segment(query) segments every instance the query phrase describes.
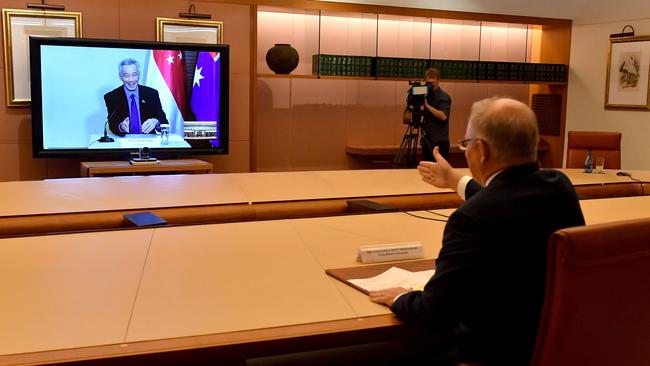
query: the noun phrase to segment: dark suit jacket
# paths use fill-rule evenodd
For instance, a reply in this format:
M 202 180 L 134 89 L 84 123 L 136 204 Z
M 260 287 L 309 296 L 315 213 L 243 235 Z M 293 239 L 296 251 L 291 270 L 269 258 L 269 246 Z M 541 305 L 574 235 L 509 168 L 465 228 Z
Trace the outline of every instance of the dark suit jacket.
M 508 168 L 496 176 L 488 186 L 482 189 L 476 182 L 471 182 L 466 189 L 468 200 L 451 215 L 445 228 L 442 248 L 436 262 L 436 272 L 422 291 L 414 291 L 399 297 L 392 307 L 396 315 L 407 323 L 419 325 L 432 333 L 449 335 L 453 340 L 452 352 L 458 361 L 480 361 L 487 365 L 529 365 L 544 298 L 547 242 L 551 233 L 562 228 L 584 225 L 584 219 L 574 190 L 567 177 L 555 170 L 539 170 L 535 164 L 526 164 Z
M 118 126 L 125 118 L 130 116 L 130 107 L 127 101 L 123 85 L 120 86 L 104 95 L 109 121 L 109 126 L 112 133 L 119 136 L 123 136 L 127 133 L 120 131 Z M 166 116 L 162 108 L 159 96 L 157 90 L 142 85 L 138 85 L 140 102 L 139 106 L 140 112 L 140 124 L 150 118 L 157 118 L 160 124 L 168 124 Z M 149 133 L 155 133 L 154 129 Z

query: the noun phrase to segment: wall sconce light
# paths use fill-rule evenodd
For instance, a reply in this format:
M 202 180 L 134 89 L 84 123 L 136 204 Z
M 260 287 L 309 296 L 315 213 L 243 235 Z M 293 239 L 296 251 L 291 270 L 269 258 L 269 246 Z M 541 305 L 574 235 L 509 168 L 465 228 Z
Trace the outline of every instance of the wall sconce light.
M 206 14 L 196 13 L 195 10 L 195 6 L 194 4 L 190 4 L 189 9 L 187 13 L 179 13 L 179 17 L 183 18 L 194 19 L 211 19 L 211 15 L 210 14 Z
M 618 33 L 610 34 L 610 38 L 633 37 L 635 34 L 634 28 L 630 25 L 628 24 L 629 25 L 625 25 L 622 30 L 621 33 Z M 632 30 L 627 32 L 626 31 L 627 27 L 628 28 Z
M 58 10 L 62 11 L 66 10 L 64 5 L 57 5 L 47 4 L 46 5 L 45 0 L 42 0 L 40 4 L 36 3 L 27 3 L 27 8 L 32 8 L 44 10 Z

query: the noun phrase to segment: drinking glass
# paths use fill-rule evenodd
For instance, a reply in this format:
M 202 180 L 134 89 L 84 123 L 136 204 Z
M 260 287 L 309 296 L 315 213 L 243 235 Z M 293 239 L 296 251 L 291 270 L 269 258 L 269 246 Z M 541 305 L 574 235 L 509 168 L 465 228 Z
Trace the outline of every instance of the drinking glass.
M 603 174 L 604 172 L 604 161 L 605 163 L 604 157 L 600 156 L 595 158 L 595 168 L 594 173 L 599 174 Z
M 169 143 L 169 125 L 167 124 L 161 124 L 161 144 L 164 145 L 168 145 Z

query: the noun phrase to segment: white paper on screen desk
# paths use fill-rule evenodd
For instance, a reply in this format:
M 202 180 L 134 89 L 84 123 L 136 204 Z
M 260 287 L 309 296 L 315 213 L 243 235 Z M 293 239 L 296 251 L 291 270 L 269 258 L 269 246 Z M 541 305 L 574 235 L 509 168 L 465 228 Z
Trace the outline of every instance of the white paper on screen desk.
M 380 274 L 374 277 L 362 279 L 350 279 L 349 282 L 367 291 L 376 291 L 394 287 L 401 287 L 416 290 L 422 290 L 424 286 L 436 271 L 432 269 L 432 270 L 413 272 L 392 266 L 391 268 Z

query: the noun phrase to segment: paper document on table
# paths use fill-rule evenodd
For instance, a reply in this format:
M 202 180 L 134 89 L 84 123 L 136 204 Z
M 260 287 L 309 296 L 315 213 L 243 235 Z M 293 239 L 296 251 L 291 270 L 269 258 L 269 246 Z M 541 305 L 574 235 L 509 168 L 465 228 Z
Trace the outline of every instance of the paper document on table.
M 353 279 L 347 280 L 352 284 L 367 291 L 376 291 L 388 288 L 397 287 L 402 287 L 417 290 L 422 290 L 424 286 L 433 275 L 436 270 L 432 270 L 413 272 L 392 266 L 391 268 L 380 274 L 374 277 L 362 279 Z

